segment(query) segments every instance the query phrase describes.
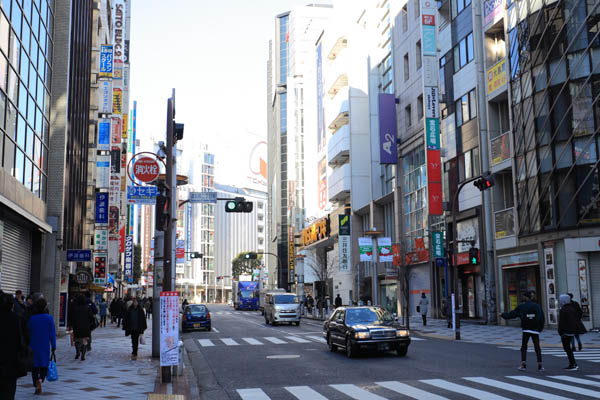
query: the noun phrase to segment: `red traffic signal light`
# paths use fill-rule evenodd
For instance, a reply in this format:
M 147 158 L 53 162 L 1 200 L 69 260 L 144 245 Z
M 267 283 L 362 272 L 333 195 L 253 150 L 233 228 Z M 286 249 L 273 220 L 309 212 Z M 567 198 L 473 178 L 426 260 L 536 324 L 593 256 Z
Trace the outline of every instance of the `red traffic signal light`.
M 494 179 L 492 175 L 488 172 L 487 172 L 479 178 L 474 181 L 474 186 L 478 188 L 481 191 L 491 188 L 494 184 Z

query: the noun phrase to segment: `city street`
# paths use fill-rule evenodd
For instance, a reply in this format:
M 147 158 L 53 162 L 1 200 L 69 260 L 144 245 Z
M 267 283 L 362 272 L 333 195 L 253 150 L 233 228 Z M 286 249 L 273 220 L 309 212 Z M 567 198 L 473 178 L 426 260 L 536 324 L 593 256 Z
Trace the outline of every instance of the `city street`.
M 395 399 L 399 398 L 456 399 L 470 398 L 489 399 L 561 399 L 600 398 L 600 349 L 588 349 L 575 353 L 580 369 L 576 372 L 565 372 L 568 361 L 559 347 L 545 347 L 544 365 L 546 372 L 537 372 L 534 352 L 528 354 L 528 372 L 518 372 L 520 352 L 506 346 L 461 342 L 433 338 L 414 333 L 407 357 L 398 357 L 394 354 L 363 354 L 354 359 L 348 359 L 342 351 L 330 353 L 321 334 L 322 322 L 304 319 L 299 327 L 286 325 L 271 326 L 265 324 L 260 312 L 235 311 L 229 306 L 210 306 L 213 330 L 186 333 L 182 336 L 196 376 L 201 396 L 206 399 L 312 399 Z

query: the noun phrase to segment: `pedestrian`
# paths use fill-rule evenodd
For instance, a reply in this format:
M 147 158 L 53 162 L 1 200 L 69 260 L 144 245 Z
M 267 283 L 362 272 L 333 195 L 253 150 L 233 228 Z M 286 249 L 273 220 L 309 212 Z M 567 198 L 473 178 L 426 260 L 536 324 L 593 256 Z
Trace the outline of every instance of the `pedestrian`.
M 93 314 L 94 319 L 97 317 L 95 317 L 98 313 L 98 309 L 93 301 L 91 296 L 91 292 L 87 291 L 85 294 L 86 299 L 88 306 L 92 312 Z M 88 352 L 92 350 L 92 338 L 91 331 L 90 329 L 90 334 L 88 339 L 87 342 L 87 350 Z
M 148 319 L 151 317 L 152 313 L 152 297 L 149 297 L 146 302 L 146 318 Z
M 143 334 L 147 327 L 145 315 L 143 309 L 138 303 L 137 298 L 133 298 L 131 307 L 127 311 L 123 323 L 123 327 L 126 336 L 131 335 L 132 349 L 132 360 L 138 359 L 137 358 L 139 338 Z
M 90 327 L 95 317 L 84 295 L 79 295 L 72 310 L 72 316 L 71 320 L 73 333 L 75 341 L 76 353 L 75 360 L 81 356 L 81 361 L 84 361 L 88 343 L 91 333 Z
M 526 371 L 526 362 L 527 350 L 529 338 L 531 338 L 534 346 L 538 364 L 538 371 L 544 371 L 542 363 L 542 355 L 539 340 L 539 336 L 543 329 L 545 321 L 544 315 L 540 306 L 535 301 L 535 293 L 533 291 L 525 293 L 522 297 L 522 301 L 515 309 L 510 312 L 501 313 L 502 318 L 507 319 L 520 318 L 521 322 L 522 334 L 521 359 L 521 364 L 518 370 L 522 371 Z
M 125 310 L 126 306 L 125 301 L 124 303 L 123 299 L 119 298 L 117 301 L 116 309 L 117 313 L 117 327 L 120 327 L 121 325 Z
M 338 292 L 337 296 L 334 301 L 335 307 L 336 308 L 341 307 L 342 305 L 342 300 L 339 293 Z
M 110 315 L 111 323 L 115 324 L 116 315 L 115 317 L 115 312 L 116 298 L 113 298 L 110 303 L 109 307 L 109 311 Z
M 47 313 L 47 301 L 41 296 L 34 304 L 33 309 L 33 313 L 28 322 L 30 338 L 31 338 L 30 345 L 34 354 L 34 360 L 32 372 L 32 379 L 35 390 L 35 394 L 40 394 L 42 391 L 42 385 L 46 376 L 50 359 L 50 349 L 53 356 L 56 349 L 56 336 L 54 320 L 52 316 Z
M 182 310 L 186 309 L 185 308 L 188 304 L 188 300 L 186 299 L 184 299 L 182 305 Z
M 17 353 L 22 343 L 26 342 L 23 332 L 22 323 L 21 319 L 12 311 L 14 306 L 14 300 L 11 295 L 0 290 L 0 388 L 0 400 L 15 400 L 16 384 L 18 378 L 27 374 L 17 370 Z
M 563 294 L 559 296 L 559 303 L 560 309 L 559 313 L 558 334 L 560 335 L 562 344 L 569 361 L 569 365 L 563 369 L 570 371 L 577 371 L 578 367 L 572 349 L 571 344 L 574 339 L 575 334 L 583 333 L 580 327 L 581 322 L 579 318 L 576 306 L 572 303 L 569 294 Z
M 418 312 L 422 315 L 423 326 L 427 326 L 427 316 L 429 301 L 426 297 L 426 293 L 422 293 L 418 308 L 419 308 Z
M 103 297 L 99 306 L 100 323 L 100 327 L 105 327 L 106 325 L 107 311 L 108 305 L 105 299 Z
M 577 311 L 578 323 L 579 327 L 579 331 L 583 331 L 582 333 L 588 332 L 582 322 L 583 312 L 579 303 L 573 300 L 573 293 L 567 293 L 569 296 L 572 304 Z M 576 340 L 578 344 L 578 351 L 582 352 L 582 344 L 579 333 L 575 333 L 572 342 L 572 349 L 574 353 L 576 351 L 575 342 Z
M 23 299 L 23 295 L 21 290 L 17 290 L 15 293 L 14 300 L 13 312 L 19 317 L 23 319 L 25 318 L 25 314 L 26 306 Z

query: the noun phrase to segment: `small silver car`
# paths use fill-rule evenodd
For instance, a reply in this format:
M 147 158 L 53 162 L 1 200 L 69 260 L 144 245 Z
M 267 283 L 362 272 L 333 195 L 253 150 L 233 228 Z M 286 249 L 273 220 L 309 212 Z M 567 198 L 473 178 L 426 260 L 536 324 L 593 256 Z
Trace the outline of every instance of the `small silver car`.
M 289 323 L 294 323 L 299 326 L 301 318 L 301 312 L 299 300 L 297 295 L 293 293 L 272 292 L 266 294 L 264 312 L 265 323 L 275 325 L 282 322 Z

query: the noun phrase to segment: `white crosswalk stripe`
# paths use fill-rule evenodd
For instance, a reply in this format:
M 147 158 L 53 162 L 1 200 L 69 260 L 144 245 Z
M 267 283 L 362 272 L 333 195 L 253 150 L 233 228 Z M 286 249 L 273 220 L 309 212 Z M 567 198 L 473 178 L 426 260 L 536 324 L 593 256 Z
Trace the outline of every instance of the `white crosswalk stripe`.
M 274 337 L 264 337 L 264 339 L 275 344 L 286 344 L 288 343 L 278 338 Z
M 417 337 L 411 336 L 411 341 L 423 341 L 427 339 Z
M 286 339 L 299 343 L 310 343 L 310 341 L 299 337 L 293 336 L 285 336 Z
M 415 399 L 432 400 L 447 400 L 457 394 L 477 399 L 496 400 L 510 400 L 508 396 L 515 398 L 527 397 L 544 400 L 574 400 L 570 397 L 563 396 L 565 392 L 575 393 L 574 399 L 583 396 L 600 398 L 600 392 L 589 389 L 589 387 L 600 387 L 600 375 L 586 375 L 586 379 L 566 375 L 546 376 L 542 379 L 535 378 L 524 375 L 514 376 L 496 377 L 492 379 L 484 377 L 471 377 L 457 378 L 472 383 L 466 385 L 442 379 L 424 379 L 417 382 L 404 383 L 397 381 L 385 381 L 362 385 L 354 384 L 339 384 L 323 385 L 317 388 L 312 388 L 308 386 L 291 386 L 282 388 L 299 400 L 328 400 L 327 394 L 321 392 L 332 393 L 332 388 L 339 393 L 333 398 L 338 399 L 342 394 L 344 399 L 349 398 L 359 400 L 384 400 L 397 398 L 398 394 Z M 237 392 L 242 400 L 268 400 L 282 397 L 281 392 L 272 397 L 268 394 L 273 388 L 264 389 L 258 388 L 237 389 Z M 429 391 L 427 386 L 435 387 L 435 392 Z M 485 389 L 475 388 L 473 384 L 479 385 Z M 560 391 L 559 395 L 551 392 L 555 390 Z M 556 382 L 562 381 L 570 384 Z M 515 380 L 520 381 L 516 385 Z
M 321 336 L 306 336 L 309 338 L 322 343 L 326 343 L 326 340 Z
M 209 339 L 199 339 L 198 341 L 202 347 L 206 347 L 215 346 L 213 342 Z
M 574 352 L 575 360 L 583 360 L 596 363 L 600 363 L 600 349 L 583 349 L 582 351 Z M 567 354 L 565 352 L 562 348 L 556 348 L 542 348 L 542 355 L 552 356 L 556 357 L 567 358 Z M 499 346 L 499 348 L 520 351 L 520 347 L 514 346 Z M 532 353 L 535 351 L 532 346 L 528 346 L 528 352 Z
M 225 344 L 228 346 L 235 346 L 240 345 L 234 339 L 228 338 L 221 338 L 220 340 Z
M 241 338 L 245 341 L 251 345 L 263 345 L 263 343 L 253 338 Z

